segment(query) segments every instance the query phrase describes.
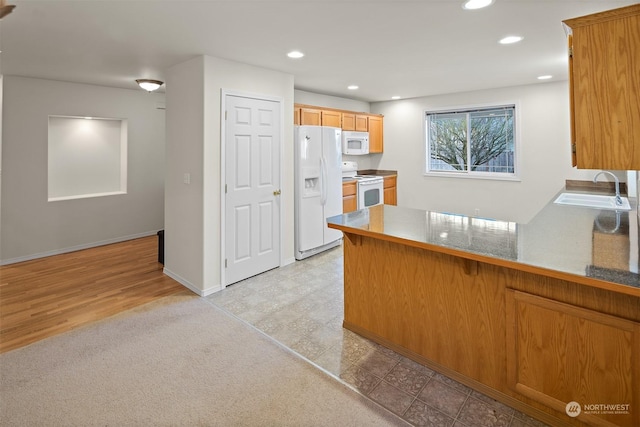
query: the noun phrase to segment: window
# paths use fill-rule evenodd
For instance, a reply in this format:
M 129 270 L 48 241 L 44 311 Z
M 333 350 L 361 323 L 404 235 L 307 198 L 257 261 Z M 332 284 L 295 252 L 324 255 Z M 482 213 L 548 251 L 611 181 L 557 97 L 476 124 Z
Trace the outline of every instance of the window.
M 426 112 L 426 173 L 440 173 L 456 176 L 497 177 L 507 178 L 516 176 L 515 126 L 514 121 L 515 105 L 452 111 Z

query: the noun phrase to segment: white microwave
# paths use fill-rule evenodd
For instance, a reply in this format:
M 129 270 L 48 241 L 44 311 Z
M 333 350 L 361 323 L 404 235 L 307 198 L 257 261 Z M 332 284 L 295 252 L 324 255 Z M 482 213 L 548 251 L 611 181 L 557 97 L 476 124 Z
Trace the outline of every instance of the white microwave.
M 342 153 L 348 155 L 361 155 L 369 153 L 369 136 L 368 132 L 343 131 L 342 134 Z

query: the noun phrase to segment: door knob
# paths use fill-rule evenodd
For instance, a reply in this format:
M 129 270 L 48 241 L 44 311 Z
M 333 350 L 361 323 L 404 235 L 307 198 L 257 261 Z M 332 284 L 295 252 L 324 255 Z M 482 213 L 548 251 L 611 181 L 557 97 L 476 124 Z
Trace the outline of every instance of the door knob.
M 281 194 L 281 190 L 279 189 L 274 191 L 273 190 L 273 195 L 275 196 L 279 196 Z

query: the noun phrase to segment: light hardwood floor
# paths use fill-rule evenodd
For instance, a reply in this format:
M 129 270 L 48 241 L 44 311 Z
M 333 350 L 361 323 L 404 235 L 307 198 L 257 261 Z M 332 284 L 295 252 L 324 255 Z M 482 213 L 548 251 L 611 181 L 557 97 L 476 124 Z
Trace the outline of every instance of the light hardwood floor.
M 0 353 L 21 347 L 37 341 L 119 313 L 164 297 L 185 291 L 185 287 L 162 273 L 163 265 L 157 262 L 157 236 L 153 236 L 0 267 Z

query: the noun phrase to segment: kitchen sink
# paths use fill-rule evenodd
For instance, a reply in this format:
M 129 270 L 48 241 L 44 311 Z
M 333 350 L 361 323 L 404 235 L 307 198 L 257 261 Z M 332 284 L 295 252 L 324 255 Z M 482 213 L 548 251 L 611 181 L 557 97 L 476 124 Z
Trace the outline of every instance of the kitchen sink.
M 622 205 L 616 205 L 615 200 L 615 196 L 596 195 L 592 194 L 574 193 L 563 193 L 553 202 L 557 204 L 579 206 L 601 209 L 605 209 L 627 211 L 631 210 L 629 201 L 626 197 L 622 197 Z

